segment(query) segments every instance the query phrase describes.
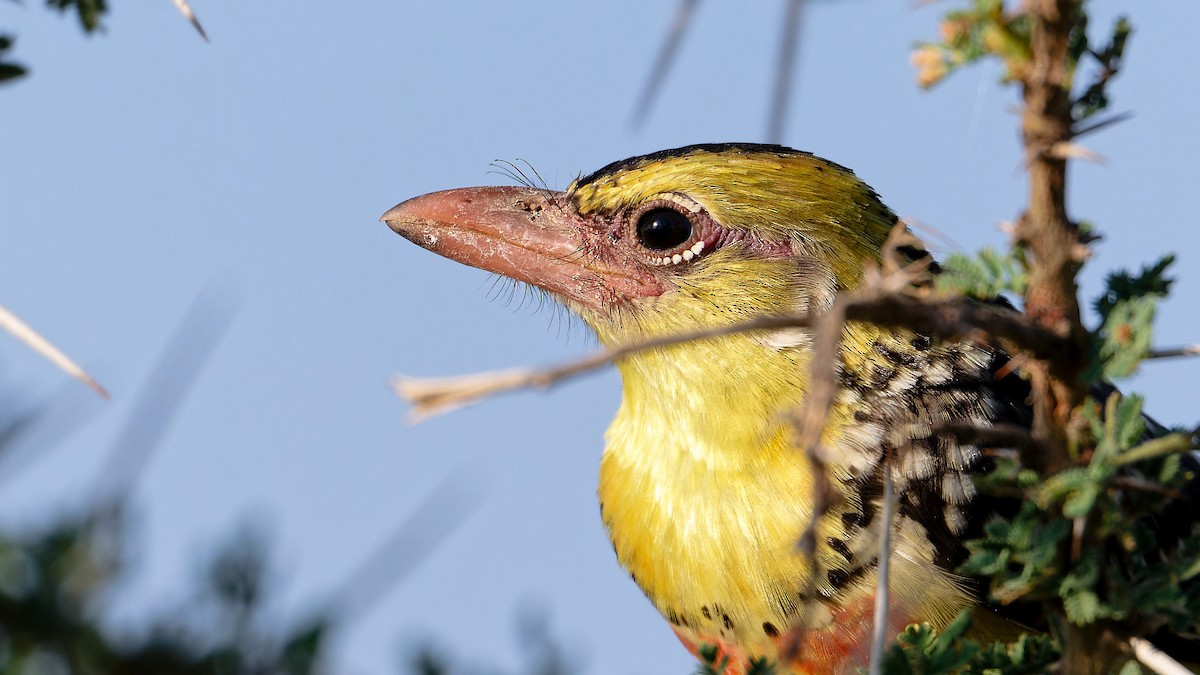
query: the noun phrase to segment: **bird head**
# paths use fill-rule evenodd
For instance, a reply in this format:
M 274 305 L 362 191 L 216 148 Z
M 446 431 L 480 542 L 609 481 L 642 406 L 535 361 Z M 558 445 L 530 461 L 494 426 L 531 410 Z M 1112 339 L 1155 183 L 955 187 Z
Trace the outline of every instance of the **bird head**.
M 382 219 L 408 240 L 451 259 L 534 285 L 552 294 L 581 316 L 606 344 L 731 323 L 760 315 L 803 311 L 829 303 L 836 292 L 859 284 L 863 261 L 875 259 L 897 218 L 852 171 L 810 154 L 772 145 L 725 144 L 689 146 L 618 161 L 575 181 L 563 192 L 525 187 L 477 187 L 438 192 L 410 199 L 389 210 Z

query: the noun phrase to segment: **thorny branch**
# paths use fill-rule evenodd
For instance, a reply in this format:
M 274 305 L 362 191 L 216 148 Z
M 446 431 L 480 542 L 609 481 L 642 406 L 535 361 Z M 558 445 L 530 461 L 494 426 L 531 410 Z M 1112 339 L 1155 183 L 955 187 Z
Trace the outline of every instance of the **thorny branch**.
M 1030 257 L 1029 285 L 1026 295 L 1026 314 L 1033 323 L 1056 334 L 1068 346 L 1059 357 L 1029 367 L 1034 395 L 1033 435 L 1049 450 L 1042 468 L 1054 471 L 1069 465 L 1067 432 L 1072 414 L 1087 394 L 1081 374 L 1086 365 L 1088 333 L 1082 324 L 1075 276 L 1086 254 L 1077 226 L 1068 218 L 1065 195 L 1067 158 L 1051 151 L 1071 141 L 1073 121 L 1068 60 L 1072 30 L 1080 8 L 1077 0 L 1028 0 L 1025 10 L 1031 21 L 1030 52 L 1032 60 L 1021 77 L 1024 106 L 1022 112 L 1022 136 L 1028 160 L 1029 206 L 1019 218 L 1015 232 L 1018 242 L 1026 247 Z
M 418 378 L 399 376 L 394 379 L 393 387 L 397 394 L 413 406 L 409 421 L 417 422 L 497 394 L 528 388 L 546 388 L 639 352 L 668 347 L 687 342 L 712 339 L 735 334 L 795 328 L 817 328 L 819 339 L 821 325 L 841 326 L 841 321 L 825 321 L 835 310 L 819 316 L 801 315 L 762 316 L 743 322 L 706 330 L 662 336 L 602 350 L 564 365 L 542 369 L 520 368 L 443 378 Z M 1029 355 L 1038 359 L 1056 359 L 1067 346 L 1057 334 L 1035 325 L 1011 310 L 987 306 L 959 297 L 924 298 L 904 290 L 868 290 L 844 295 L 835 302 L 836 311 L 844 314 L 844 320 L 870 322 L 885 326 L 923 331 L 943 340 L 971 339 L 986 343 L 1002 340 L 1026 350 Z

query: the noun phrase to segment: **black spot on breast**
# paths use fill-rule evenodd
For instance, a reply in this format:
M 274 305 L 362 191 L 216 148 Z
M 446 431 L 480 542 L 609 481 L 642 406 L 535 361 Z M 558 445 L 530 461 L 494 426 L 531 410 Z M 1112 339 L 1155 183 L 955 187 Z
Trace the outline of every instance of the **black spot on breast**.
M 860 511 L 848 511 L 841 514 L 842 521 L 846 528 L 867 527 L 871 524 L 876 514 L 877 508 L 875 502 L 882 494 L 882 481 L 880 476 L 877 474 L 873 476 L 859 476 L 849 478 L 843 481 L 847 489 L 857 493 L 860 497 Z
M 844 541 L 831 537 L 827 541 L 830 547 L 845 558 L 849 562 L 853 562 L 854 557 L 852 552 Z
M 896 369 L 888 368 L 876 367 L 872 374 L 872 385 L 877 388 L 884 388 L 892 379 L 896 374 Z
M 681 624 L 680 618 L 678 614 L 671 608 L 667 608 L 666 611 L 667 618 L 670 624 L 677 626 Z
M 765 622 L 762 627 L 766 635 L 772 638 L 778 637 L 779 633 L 778 629 L 770 622 Z
M 701 612 L 705 619 L 711 620 L 712 618 L 709 608 L 706 606 L 701 606 Z
M 872 523 L 877 511 L 876 506 L 872 503 L 863 503 L 863 510 L 862 519 L 859 526 L 863 527 L 869 527 Z
M 903 366 L 914 367 L 918 364 L 913 356 L 895 350 L 883 344 L 876 342 L 873 346 L 877 353 L 885 357 L 894 364 Z
M 723 624 L 726 629 L 732 630 L 734 626 L 728 614 L 722 614 L 722 618 Z
M 850 528 L 862 526 L 865 519 L 864 515 L 860 512 L 844 512 L 841 516 L 843 523 L 846 528 Z
M 865 393 L 868 389 L 868 383 L 861 379 L 856 372 L 844 370 L 839 374 L 839 381 L 843 387 L 858 393 Z
M 932 346 L 932 341 L 930 337 L 922 335 L 913 338 L 911 341 L 912 346 L 919 351 L 928 351 Z
M 866 411 L 860 410 L 854 411 L 854 417 L 855 421 L 860 422 L 865 422 L 870 420 L 870 415 Z
M 850 581 L 851 577 L 847 572 L 837 569 L 830 569 L 826 575 L 829 582 L 834 589 L 841 589 Z

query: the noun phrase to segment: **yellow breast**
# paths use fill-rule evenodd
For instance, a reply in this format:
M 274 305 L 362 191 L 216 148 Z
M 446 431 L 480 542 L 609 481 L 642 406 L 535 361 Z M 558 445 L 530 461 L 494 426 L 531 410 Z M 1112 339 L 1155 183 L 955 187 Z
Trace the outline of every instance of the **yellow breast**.
M 817 524 L 817 584 L 813 585 L 813 562 L 797 550 L 797 540 L 813 520 L 813 481 L 809 460 L 793 446 L 790 427 L 783 415 L 804 396 L 794 374 L 779 376 L 783 369 L 803 369 L 802 356 L 763 351 L 764 359 L 742 359 L 730 369 L 714 368 L 727 351 L 761 350 L 753 338 L 738 337 L 633 357 L 620 365 L 625 386 L 622 405 L 608 433 L 599 486 L 602 514 L 619 561 L 686 642 L 724 645 L 742 657 L 764 656 L 774 661 L 780 636 L 800 624 L 810 631 L 836 631 L 842 646 L 831 656 L 849 665 L 858 660 L 845 653 L 845 641 L 866 643 L 870 627 L 870 604 L 875 582 L 873 559 L 877 538 L 859 537 L 856 554 L 863 572 L 850 579 L 826 578 L 825 571 L 845 562 L 843 548 L 828 544 L 846 533 L 841 514 L 861 510 L 860 496 L 847 490 L 842 504 Z M 893 564 L 893 627 L 897 632 L 914 619 L 944 624 L 971 601 L 953 577 L 934 565 L 926 538 L 915 523 L 899 520 Z M 830 437 L 844 434 L 843 426 L 854 423 L 845 415 L 836 415 Z

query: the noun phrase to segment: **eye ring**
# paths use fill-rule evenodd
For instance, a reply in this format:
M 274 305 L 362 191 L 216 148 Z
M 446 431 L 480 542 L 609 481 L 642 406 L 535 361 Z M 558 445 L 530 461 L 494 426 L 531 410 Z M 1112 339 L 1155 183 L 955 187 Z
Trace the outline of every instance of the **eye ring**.
M 650 264 L 656 266 L 678 265 L 693 259 L 701 253 L 707 245 L 703 238 L 707 219 L 703 209 L 693 201 L 681 195 L 671 194 L 644 203 L 627 218 L 627 234 Z

